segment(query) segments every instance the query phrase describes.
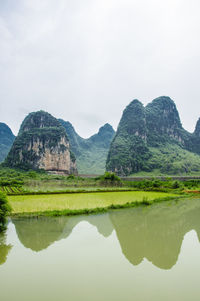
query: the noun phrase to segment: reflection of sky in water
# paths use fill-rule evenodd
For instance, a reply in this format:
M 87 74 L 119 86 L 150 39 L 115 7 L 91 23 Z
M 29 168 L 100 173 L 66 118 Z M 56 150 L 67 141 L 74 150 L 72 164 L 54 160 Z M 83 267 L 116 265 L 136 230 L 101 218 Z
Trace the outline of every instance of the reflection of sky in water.
M 4 239 L 4 244 L 12 246 L 5 263 L 0 266 L 0 277 L 1 281 L 0 288 L 2 300 L 60 300 L 98 300 L 160 300 L 199 300 L 200 290 L 197 282 L 200 276 L 200 246 L 198 237 L 200 232 L 200 200 L 182 201 L 173 205 L 169 203 L 143 208 L 113 211 L 109 214 L 92 216 L 28 219 L 13 219 L 13 223 L 9 224 L 7 235 Z M 8 290 L 11 285 L 12 290 Z

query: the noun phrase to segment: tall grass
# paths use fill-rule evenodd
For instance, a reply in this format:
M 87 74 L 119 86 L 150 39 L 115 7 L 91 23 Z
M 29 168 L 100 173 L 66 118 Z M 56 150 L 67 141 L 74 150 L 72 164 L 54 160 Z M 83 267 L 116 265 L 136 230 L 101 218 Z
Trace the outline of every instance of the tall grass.
M 132 191 L 130 192 L 119 192 L 99 193 L 69 194 L 47 195 L 8 196 L 9 203 L 12 207 L 12 212 L 13 214 L 41 212 L 52 211 L 61 211 L 66 210 L 70 211 L 79 210 L 94 210 L 98 208 L 107 208 L 110 206 L 123 206 L 126 204 L 138 202 L 141 203 L 150 202 L 156 199 L 165 198 L 167 197 L 172 198 L 177 195 L 167 193 L 155 192 L 148 192 Z

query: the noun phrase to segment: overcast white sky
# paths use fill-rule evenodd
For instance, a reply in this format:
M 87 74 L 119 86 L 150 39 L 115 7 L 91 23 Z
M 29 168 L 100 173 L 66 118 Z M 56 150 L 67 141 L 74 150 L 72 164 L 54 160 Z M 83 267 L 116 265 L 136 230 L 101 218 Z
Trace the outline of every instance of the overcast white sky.
M 146 104 L 155 98 L 162 95 L 170 96 L 176 103 L 184 127 L 192 132 L 200 114 L 200 0 L 62 0 L 0 0 L 0 122 L 6 122 L 16 134 L 23 119 L 29 112 L 44 109 L 56 117 L 70 121 L 81 136 L 86 137 L 97 132 L 99 127 L 108 122 L 116 129 L 123 110 L 133 98 L 137 98 Z

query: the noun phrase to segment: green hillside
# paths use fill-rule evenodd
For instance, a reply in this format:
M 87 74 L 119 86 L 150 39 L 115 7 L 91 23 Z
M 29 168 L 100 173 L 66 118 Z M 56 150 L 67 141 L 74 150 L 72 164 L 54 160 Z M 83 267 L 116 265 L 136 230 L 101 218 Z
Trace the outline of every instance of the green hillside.
M 98 133 L 94 135 L 87 139 L 85 139 L 79 136 L 70 122 L 67 122 L 60 119 L 61 124 L 65 128 L 70 142 L 70 146 L 72 151 L 76 157 L 76 161 L 79 174 L 101 174 L 105 172 L 106 159 L 108 154 L 109 147 L 115 133 L 111 125 L 107 124 L 100 128 Z
M 155 170 L 166 174 L 174 174 L 200 172 L 200 119 L 198 122 L 194 133 L 192 134 L 186 131 L 182 126 L 175 103 L 168 97 L 159 97 L 145 107 L 140 101 L 134 100 L 125 108 L 116 133 L 115 137 L 112 142 L 108 155 L 106 166 L 106 170 L 115 172 L 121 175 L 128 175 L 140 172 L 154 172 Z

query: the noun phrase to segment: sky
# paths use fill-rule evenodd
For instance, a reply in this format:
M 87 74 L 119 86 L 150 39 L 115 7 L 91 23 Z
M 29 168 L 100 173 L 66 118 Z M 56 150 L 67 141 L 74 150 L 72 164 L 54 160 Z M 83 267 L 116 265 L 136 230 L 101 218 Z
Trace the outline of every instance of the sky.
M 200 87 L 199 83 L 200 75 L 200 0 L 65 0 L 0 0 L 0 122 L 6 122 L 16 135 L 20 125 L 26 115 L 32 111 L 43 110 L 47 111 L 57 118 L 61 118 L 72 123 L 78 133 L 83 137 L 88 137 L 97 132 L 100 126 L 108 122 L 116 129 L 124 109 L 133 99 L 137 98 L 145 105 L 155 98 L 163 95 L 171 97 L 176 103 L 184 128 L 192 132 L 200 115 Z

